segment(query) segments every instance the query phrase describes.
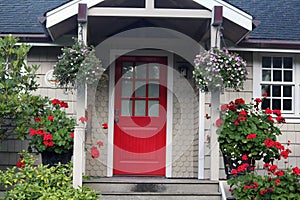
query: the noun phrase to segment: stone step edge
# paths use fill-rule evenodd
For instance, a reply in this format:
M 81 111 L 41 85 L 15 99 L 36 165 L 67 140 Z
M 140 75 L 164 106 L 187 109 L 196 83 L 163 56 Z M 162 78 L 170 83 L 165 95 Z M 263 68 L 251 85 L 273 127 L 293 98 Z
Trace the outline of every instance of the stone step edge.
M 103 193 L 99 192 L 101 195 L 106 196 L 129 196 L 127 195 L 134 196 L 220 196 L 221 194 L 220 192 L 216 192 L 198 193 L 164 193 L 156 192 L 158 193 L 152 192 L 135 192 L 129 193 L 131 192 L 123 193 L 118 193 L 120 192 L 112 193 Z

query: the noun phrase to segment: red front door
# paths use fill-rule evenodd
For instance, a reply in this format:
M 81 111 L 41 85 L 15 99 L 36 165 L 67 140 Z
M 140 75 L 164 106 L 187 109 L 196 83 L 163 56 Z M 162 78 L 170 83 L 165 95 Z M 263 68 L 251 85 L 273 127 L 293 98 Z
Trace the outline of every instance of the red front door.
M 166 119 L 167 97 L 167 57 L 139 57 L 125 56 L 117 59 L 116 64 L 115 102 L 114 143 L 114 166 L 113 173 L 116 175 L 154 175 L 165 176 L 166 150 Z

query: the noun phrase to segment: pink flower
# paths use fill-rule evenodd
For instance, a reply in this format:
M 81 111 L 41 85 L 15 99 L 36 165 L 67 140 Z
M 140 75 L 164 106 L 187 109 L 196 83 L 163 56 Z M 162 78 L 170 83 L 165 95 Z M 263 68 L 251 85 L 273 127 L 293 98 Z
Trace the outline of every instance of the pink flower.
M 104 146 L 103 142 L 102 141 L 98 141 L 97 144 L 100 146 Z
M 221 111 L 224 111 L 229 109 L 229 106 L 226 104 L 225 104 L 221 106 Z
M 93 159 L 94 157 L 94 159 L 99 157 L 100 155 L 100 153 L 97 147 L 95 146 L 94 145 L 91 149 L 91 155 Z
M 221 119 L 218 119 L 216 122 L 216 126 L 219 127 L 220 127 L 222 123 L 223 123 Z
M 86 117 L 80 117 L 79 120 L 80 121 L 83 123 L 87 121 Z

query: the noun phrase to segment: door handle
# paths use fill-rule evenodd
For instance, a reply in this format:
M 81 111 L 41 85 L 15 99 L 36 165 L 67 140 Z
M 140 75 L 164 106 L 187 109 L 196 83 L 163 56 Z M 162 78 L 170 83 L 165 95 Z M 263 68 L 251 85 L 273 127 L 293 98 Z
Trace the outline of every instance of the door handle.
M 119 118 L 115 118 L 114 121 L 116 123 L 120 122 L 119 121 Z

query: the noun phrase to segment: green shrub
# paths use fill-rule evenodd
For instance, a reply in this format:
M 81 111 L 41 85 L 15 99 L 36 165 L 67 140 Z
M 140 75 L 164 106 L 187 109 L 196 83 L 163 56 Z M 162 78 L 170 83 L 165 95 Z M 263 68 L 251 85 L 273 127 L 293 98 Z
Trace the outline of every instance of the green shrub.
M 72 186 L 72 168 L 71 164 L 64 165 L 58 164 L 57 166 L 51 167 L 46 166 L 42 165 L 35 166 L 34 164 L 35 160 L 32 155 L 22 152 L 20 154 L 23 159 L 20 161 L 18 161 L 22 163 L 20 168 L 15 167 L 7 169 L 7 171 L 0 171 L 0 185 L 3 185 L 7 190 L 4 195 L 3 199 L 6 200 L 73 200 L 96 200 L 99 198 L 96 192 L 86 187 L 83 187 L 79 189 L 74 189 Z

